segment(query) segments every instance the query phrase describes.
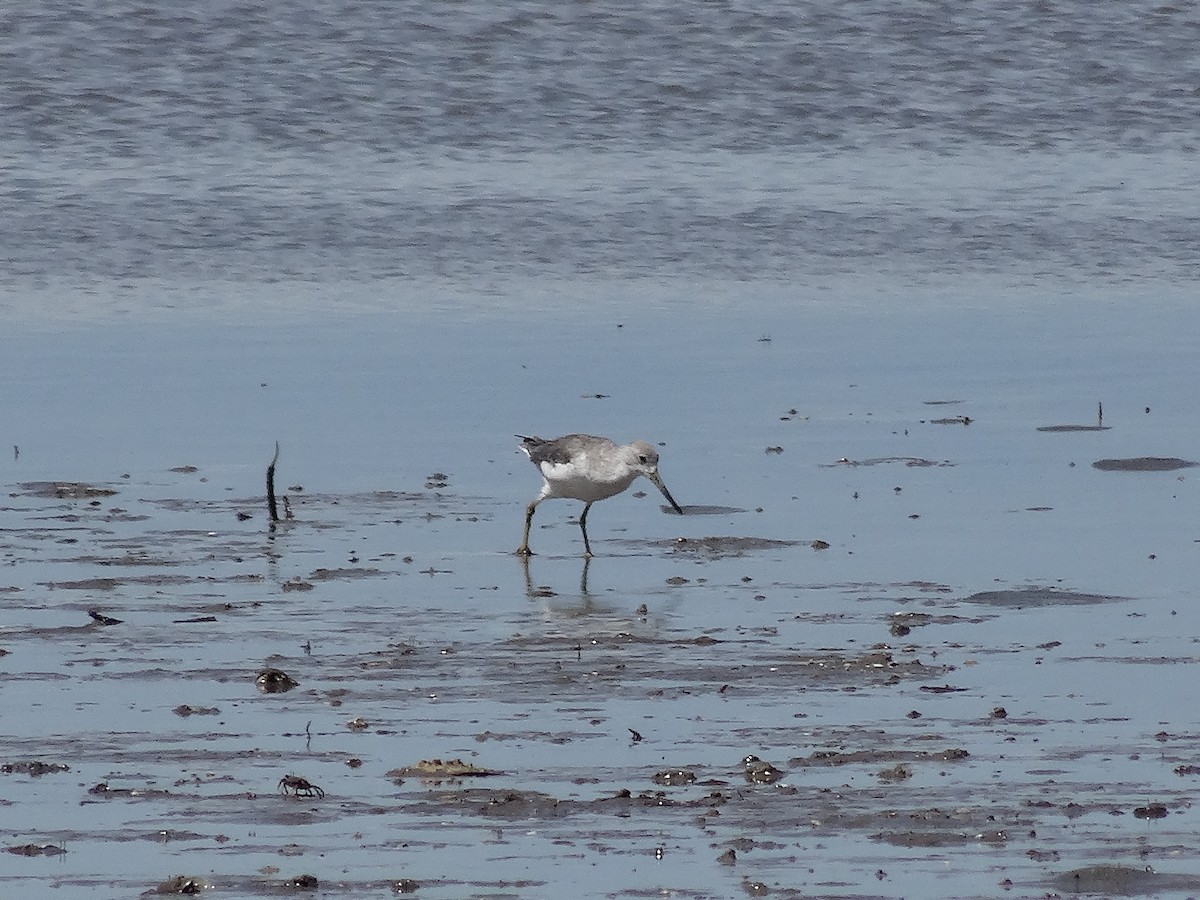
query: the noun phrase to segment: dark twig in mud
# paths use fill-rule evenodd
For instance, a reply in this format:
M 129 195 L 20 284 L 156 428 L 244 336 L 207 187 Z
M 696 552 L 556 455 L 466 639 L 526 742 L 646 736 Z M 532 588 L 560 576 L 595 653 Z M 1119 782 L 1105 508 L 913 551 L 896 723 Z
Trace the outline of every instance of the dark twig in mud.
M 1098 416 L 1097 427 L 1098 429 L 1103 427 L 1103 410 L 1102 401 L 1098 403 Z
M 275 467 L 278 460 L 280 450 L 278 441 L 275 445 L 275 453 L 273 458 L 267 469 L 266 478 L 267 498 L 269 513 L 269 519 L 271 523 L 277 523 L 279 520 L 274 484 Z

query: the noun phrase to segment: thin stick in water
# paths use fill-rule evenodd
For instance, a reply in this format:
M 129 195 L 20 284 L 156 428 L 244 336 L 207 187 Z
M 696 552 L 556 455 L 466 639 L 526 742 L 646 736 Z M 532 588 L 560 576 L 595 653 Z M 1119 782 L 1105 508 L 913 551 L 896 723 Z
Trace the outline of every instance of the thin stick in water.
M 275 453 L 273 459 L 267 469 L 266 478 L 268 508 L 270 521 L 274 523 L 279 521 L 278 511 L 275 493 L 274 483 L 275 467 L 278 460 L 280 450 L 278 440 L 275 445 Z

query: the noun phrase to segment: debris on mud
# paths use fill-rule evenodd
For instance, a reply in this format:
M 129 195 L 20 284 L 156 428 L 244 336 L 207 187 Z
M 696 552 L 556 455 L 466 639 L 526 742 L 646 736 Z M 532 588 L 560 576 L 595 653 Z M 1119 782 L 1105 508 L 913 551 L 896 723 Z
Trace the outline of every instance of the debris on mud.
M 786 773 L 772 764 L 754 755 L 748 755 L 743 760 L 743 767 L 746 780 L 751 783 L 769 784 L 777 781 L 783 777 Z
M 25 760 L 0 764 L 0 772 L 7 774 L 26 774 L 35 777 L 45 774 L 64 772 L 70 771 L 70 766 L 60 763 L 48 763 L 37 760 Z
M 952 467 L 957 465 L 949 460 L 933 460 L 917 457 L 897 456 L 893 457 L 871 458 L 861 460 L 852 460 L 846 457 L 840 458 L 836 463 L 828 464 L 822 464 L 822 468 L 833 468 L 842 466 L 861 467 L 867 467 L 895 463 L 901 463 L 908 467 L 915 468 L 938 467 Z
M 1107 431 L 1109 427 L 1103 425 L 1103 408 L 1102 403 L 1098 403 L 1096 424 L 1090 425 L 1064 424 L 1038 427 L 1036 430 L 1040 432 L 1049 433 L 1090 432 Z
M 45 583 L 46 588 L 52 589 L 83 590 L 87 591 L 100 590 L 113 590 L 122 584 L 121 579 L 101 577 L 78 580 Z
M 1156 802 L 1140 807 L 1134 808 L 1133 812 L 1134 818 L 1145 819 L 1156 819 L 1165 818 L 1168 814 L 1168 810 L 1165 804 Z
M 17 845 L 4 848 L 11 854 L 30 857 L 37 856 L 56 856 L 66 853 L 66 848 L 51 844 L 40 845 L 32 844 Z
M 490 777 L 507 774 L 501 771 L 481 768 L 457 758 L 447 760 L 435 759 L 422 760 L 414 765 L 392 769 L 386 773 L 387 777 L 393 779 L 413 778 L 432 779 L 455 779 L 467 777 Z
M 384 574 L 380 569 L 368 567 L 342 568 L 318 568 L 309 575 L 310 581 L 329 581 L 339 579 L 350 579 L 374 577 Z
M 667 770 L 656 772 L 652 779 L 656 784 L 668 786 L 685 786 L 696 782 L 696 776 L 692 771 L 685 769 L 679 769 L 677 770 Z
M 476 811 L 486 816 L 498 816 L 518 818 L 537 817 L 554 817 L 558 811 L 559 801 L 551 796 L 533 791 L 511 791 L 491 797 Z
M 884 783 L 897 783 L 909 779 L 914 775 L 911 766 L 903 763 L 898 763 L 891 767 L 883 769 L 876 773 L 877 778 Z
M 154 888 L 151 893 L 159 895 L 181 894 L 186 895 L 199 894 L 206 886 L 202 879 L 178 875 L 161 883 Z
M 118 491 L 108 488 L 98 487 L 84 483 L 66 482 L 28 482 L 18 485 L 23 495 L 50 499 L 89 499 L 116 495 Z
M 912 679 L 939 677 L 953 671 L 953 667 L 945 665 L 928 665 L 917 659 L 897 661 L 891 652 L 884 650 L 870 650 L 856 657 L 851 657 L 836 653 L 820 653 L 801 657 L 775 664 L 775 670 L 786 673 L 789 663 L 801 671 L 809 671 L 816 677 L 828 678 L 831 672 L 849 676 L 868 676 L 875 680 L 885 680 L 889 683 L 903 678 Z
M 99 782 L 87 790 L 88 795 L 110 798 L 139 799 L 159 799 L 169 797 L 171 792 L 162 789 L 148 788 L 111 788 L 107 782 Z
M 948 748 L 940 751 L 872 750 L 850 751 L 839 751 L 823 750 L 813 751 L 809 756 L 790 759 L 787 764 L 792 767 L 837 766 L 851 764 L 864 764 L 884 762 L 944 762 L 965 760 L 970 757 L 969 751 L 959 748 Z
M 219 707 L 193 707 L 187 704 L 181 704 L 171 711 L 178 716 L 185 718 L 192 715 L 216 715 L 220 713 Z
M 757 551 L 782 549 L 801 545 L 800 541 L 745 537 L 732 537 L 713 536 L 697 538 L 679 538 L 673 541 L 658 543 L 675 551 L 724 557 L 733 556 L 741 556 Z

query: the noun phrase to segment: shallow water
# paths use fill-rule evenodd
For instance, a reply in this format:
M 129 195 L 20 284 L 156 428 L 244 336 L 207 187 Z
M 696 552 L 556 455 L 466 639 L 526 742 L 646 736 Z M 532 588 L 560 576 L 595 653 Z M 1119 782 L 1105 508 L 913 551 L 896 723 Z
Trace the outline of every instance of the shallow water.
M 6 845 L 61 846 L 65 855 L 0 857 L 5 889 L 19 896 L 130 896 L 183 874 L 209 884 L 214 896 L 265 896 L 310 873 L 328 895 L 375 897 L 412 878 L 421 896 L 677 895 L 996 896 L 1041 896 L 1058 884 L 1129 884 L 1125 866 L 1183 877 L 1151 884 L 1154 896 L 1194 895 L 1192 781 L 1198 753 L 1186 670 L 1195 663 L 1193 471 L 1100 471 L 1096 459 L 1187 456 L 1197 440 L 1191 392 L 1184 392 L 1190 311 L 1145 317 L 1115 338 L 1123 311 L 1091 315 L 1084 330 L 1068 304 L 1041 320 L 1037 343 L 984 311 L 935 309 L 892 317 L 813 307 L 803 323 L 762 307 L 752 323 L 731 315 L 681 328 L 673 315 L 609 304 L 585 319 L 547 312 L 536 335 L 498 318 L 348 318 L 316 337 L 299 326 L 102 324 L 5 338 L 3 418 L 16 424 L 16 452 L 4 459 L 3 699 L 3 761 L 65 763 L 71 771 L 3 775 Z M 653 487 L 599 504 L 588 518 L 597 558 L 583 562 L 573 503 L 546 503 L 536 520 L 528 569 L 511 553 L 537 476 L 507 434 L 579 428 L 664 441 L 662 473 L 676 498 L 709 514 L 667 516 Z M 386 773 L 428 759 L 463 759 L 502 775 L 436 782 Z M 295 517 L 269 531 L 262 482 L 275 438 L 283 445 L 276 480 Z M 1086 419 L 1101 398 L 1109 431 L 1044 433 L 1038 427 Z M 300 686 L 272 695 L 254 687 L 264 665 L 285 670 Z M 784 772 L 774 783 L 748 782 L 740 760 L 753 753 Z M 292 773 L 322 789 L 324 797 L 283 796 L 278 783 Z M 683 784 L 660 784 L 655 775 L 684 769 Z M 59 481 L 115 491 L 100 497 Z M 122 621 L 100 626 L 88 610 Z

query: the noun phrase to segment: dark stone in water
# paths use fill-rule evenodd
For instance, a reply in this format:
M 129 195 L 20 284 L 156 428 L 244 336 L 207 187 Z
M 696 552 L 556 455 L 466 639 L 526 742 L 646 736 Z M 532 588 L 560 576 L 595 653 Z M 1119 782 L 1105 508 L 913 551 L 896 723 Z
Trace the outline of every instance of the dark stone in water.
M 654 782 L 661 785 L 674 786 L 679 786 L 688 785 L 694 783 L 696 779 L 695 774 L 689 770 L 681 769 L 679 770 L 672 770 L 660 771 L 653 776 Z
M 270 668 L 266 668 L 259 673 L 255 681 L 257 689 L 264 693 L 275 693 L 286 692 L 298 686 L 298 682 L 281 670 Z
M 1168 816 L 1168 808 L 1162 803 L 1152 803 L 1143 807 L 1136 807 L 1133 812 L 1135 818 L 1144 819 L 1159 819 Z
M 746 780 L 751 783 L 766 784 L 774 783 L 783 777 L 785 772 L 779 769 L 772 764 L 754 755 L 749 755 L 743 759 Z

